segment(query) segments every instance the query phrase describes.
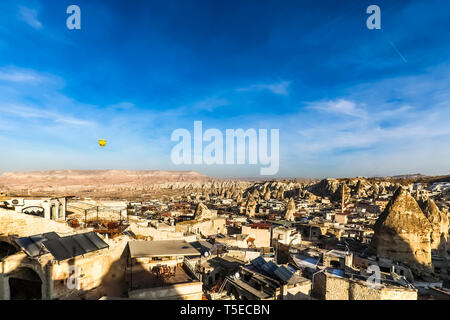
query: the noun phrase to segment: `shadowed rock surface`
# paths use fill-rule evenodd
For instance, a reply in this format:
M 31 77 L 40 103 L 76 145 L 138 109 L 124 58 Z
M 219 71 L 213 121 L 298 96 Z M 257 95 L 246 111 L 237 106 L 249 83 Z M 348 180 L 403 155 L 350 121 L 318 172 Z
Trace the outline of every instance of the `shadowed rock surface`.
M 375 224 L 374 229 L 375 233 L 371 246 L 376 249 L 378 257 L 389 258 L 407 264 L 414 271 L 419 274 L 426 274 L 432 271 L 431 252 L 431 244 L 430 235 L 432 231 L 432 225 L 424 214 L 416 201 L 406 189 L 399 187 L 391 200 Z
M 249 217 L 255 217 L 255 212 L 257 204 L 257 203 L 255 200 L 252 195 L 250 195 L 247 201 L 245 210 L 245 214 Z
M 430 222 L 432 227 L 431 238 L 431 250 L 438 250 L 442 254 L 446 253 L 448 237 L 448 231 L 449 223 L 448 219 L 447 214 L 439 210 L 434 201 L 428 198 L 428 199 L 419 202 L 420 207 L 427 218 Z

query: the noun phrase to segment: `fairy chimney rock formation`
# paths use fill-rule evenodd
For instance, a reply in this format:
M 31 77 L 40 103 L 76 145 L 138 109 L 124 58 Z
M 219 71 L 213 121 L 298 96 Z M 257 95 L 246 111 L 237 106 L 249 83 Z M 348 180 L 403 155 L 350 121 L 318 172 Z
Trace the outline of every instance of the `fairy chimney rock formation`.
M 284 200 L 284 196 L 285 190 L 284 186 L 281 186 L 278 191 L 277 198 L 279 200 Z
M 294 213 L 296 212 L 296 206 L 293 198 L 290 198 L 287 205 L 285 217 L 285 220 L 292 221 L 296 220 L 295 219 Z
M 257 203 L 256 202 L 254 198 L 250 195 L 247 201 L 247 202 L 245 210 L 245 214 L 249 217 L 255 217 L 255 212 Z
M 442 212 L 437 206 L 433 200 L 429 198 L 419 202 L 419 204 L 423 212 L 431 224 L 432 228 L 431 237 L 431 249 L 445 255 L 447 247 L 449 221 L 446 213 Z
M 430 237 L 432 230 L 432 225 L 424 214 L 416 201 L 406 189 L 399 187 L 381 215 L 375 224 L 374 229 L 375 233 L 371 245 L 375 249 L 378 256 L 383 258 L 387 258 L 404 263 L 419 275 L 428 274 L 432 271 L 431 252 L 431 242 Z
M 197 206 L 196 210 L 194 214 L 194 219 L 197 220 L 211 219 L 212 218 L 212 214 L 210 210 L 208 209 L 206 205 L 201 202 L 199 202 Z
M 267 189 L 266 193 L 265 191 L 264 200 L 268 201 L 269 199 L 270 201 L 271 195 L 270 189 Z

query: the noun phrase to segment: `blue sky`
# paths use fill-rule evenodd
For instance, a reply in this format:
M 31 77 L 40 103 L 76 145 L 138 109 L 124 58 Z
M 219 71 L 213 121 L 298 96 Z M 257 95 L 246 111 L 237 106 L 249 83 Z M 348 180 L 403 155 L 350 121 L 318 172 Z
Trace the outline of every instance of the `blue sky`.
M 450 25 L 448 1 L 269 1 L 259 0 L 97 1 L 3 0 L 0 4 L 0 145 L 3 151 L 0 160 L 0 172 L 63 169 L 148 169 L 193 170 L 216 177 L 243 177 L 258 176 L 261 165 L 172 165 L 169 152 L 176 143 L 170 141 L 171 132 L 179 127 L 193 131 L 193 121 L 202 120 L 204 128 L 233 129 L 263 128 L 280 130 L 280 177 L 331 177 L 389 175 L 408 173 L 450 174 Z M 81 8 L 82 30 L 66 29 L 66 7 L 75 3 Z M 368 30 L 366 9 L 371 3 L 381 7 L 381 30 Z M 109 142 L 106 148 L 100 149 L 96 141 L 103 138 Z

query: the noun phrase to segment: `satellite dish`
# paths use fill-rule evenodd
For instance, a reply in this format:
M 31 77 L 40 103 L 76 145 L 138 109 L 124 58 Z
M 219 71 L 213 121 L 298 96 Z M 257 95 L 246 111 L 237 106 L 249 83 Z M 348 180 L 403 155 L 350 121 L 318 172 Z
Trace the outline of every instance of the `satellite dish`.
M 100 146 L 100 147 L 104 148 L 106 146 L 107 142 L 106 140 L 102 139 L 101 138 L 98 142 Z
M 206 257 L 210 256 L 210 252 L 209 251 L 205 251 L 207 252 L 204 252 L 204 257 Z
M 235 276 L 236 279 L 239 279 L 240 277 L 240 275 L 237 271 L 234 276 Z

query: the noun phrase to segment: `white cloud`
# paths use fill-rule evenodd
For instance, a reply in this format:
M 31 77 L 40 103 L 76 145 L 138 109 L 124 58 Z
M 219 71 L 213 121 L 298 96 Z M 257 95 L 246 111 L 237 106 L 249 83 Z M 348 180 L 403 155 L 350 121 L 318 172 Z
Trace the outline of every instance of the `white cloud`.
M 359 118 L 366 118 L 367 114 L 365 110 L 361 108 L 357 107 L 356 103 L 348 100 L 340 99 L 341 100 L 327 101 L 316 102 L 308 105 L 309 107 L 314 109 L 331 113 L 340 114 L 346 115 Z
M 58 82 L 55 76 L 53 79 L 45 75 L 31 70 L 13 67 L 4 67 L 0 69 L 0 81 L 28 84 L 35 84 L 52 81 Z
M 427 109 L 414 108 L 409 105 L 401 105 L 390 110 L 379 110 L 373 105 L 364 112 L 362 117 L 357 110 L 356 104 L 347 103 L 325 104 L 317 104 L 323 106 L 323 110 L 339 112 L 345 114 L 352 115 L 351 119 L 345 121 L 331 118 L 296 118 L 298 124 L 295 131 L 287 134 L 298 138 L 291 142 L 292 147 L 288 149 L 287 153 L 304 158 L 310 158 L 324 163 L 331 156 L 335 161 L 339 161 L 341 151 L 346 157 L 354 159 L 356 163 L 362 154 L 379 155 L 382 151 L 383 157 L 390 158 L 394 151 L 404 147 L 404 152 L 413 157 L 415 153 L 419 154 L 423 151 L 413 145 L 425 144 L 436 149 L 448 148 L 448 144 L 442 144 L 442 139 L 450 136 L 450 127 L 445 124 L 445 120 L 450 113 L 450 105 L 445 106 L 441 105 L 431 107 Z M 427 167 L 428 162 L 424 162 L 422 166 Z
M 35 29 L 38 30 L 42 29 L 43 27 L 42 23 L 38 20 L 38 14 L 37 10 L 32 9 L 25 7 L 20 7 L 19 12 L 19 16 L 22 20 Z
M 251 91 L 255 90 L 258 91 L 262 91 L 266 90 L 278 95 L 288 95 L 288 88 L 290 84 L 290 82 L 288 81 L 284 81 L 279 83 L 265 84 L 258 84 L 250 86 L 251 87 L 237 89 L 237 91 Z
M 121 102 L 121 103 L 110 105 L 107 107 L 116 110 L 128 110 L 133 108 L 136 106 L 133 103 L 129 102 Z
M 81 119 L 66 115 L 55 111 L 51 111 L 20 105 L 0 104 L 0 110 L 4 115 L 7 114 L 13 115 L 21 118 L 28 119 L 26 118 L 44 119 L 56 122 L 68 124 L 73 125 L 86 126 L 93 125 L 93 122 L 86 120 Z
M 221 98 L 208 98 L 206 99 L 198 102 L 193 105 L 195 106 L 193 106 L 195 110 L 202 110 L 211 111 L 219 107 L 226 106 L 230 104 L 230 103 L 227 99 Z

